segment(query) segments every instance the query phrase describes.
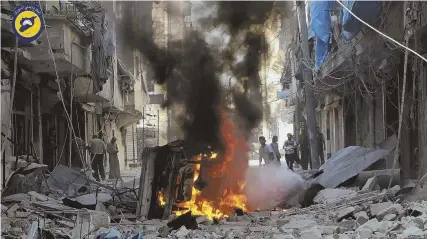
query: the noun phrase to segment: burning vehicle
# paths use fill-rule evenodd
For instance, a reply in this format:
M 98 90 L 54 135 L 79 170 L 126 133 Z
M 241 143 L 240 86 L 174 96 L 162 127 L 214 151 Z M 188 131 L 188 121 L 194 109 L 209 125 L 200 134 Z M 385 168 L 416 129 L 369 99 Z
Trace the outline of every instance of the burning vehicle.
M 225 149 L 217 152 L 209 146 L 199 146 L 196 150 L 183 141 L 176 141 L 164 146 L 151 148 L 147 148 L 143 156 L 143 164 L 141 170 L 139 203 L 137 209 L 137 213 L 148 218 L 168 218 L 172 212 L 179 216 L 189 211 L 196 215 L 203 215 L 210 219 L 228 217 L 237 208 L 245 211 L 249 210 L 244 190 L 246 173 L 248 168 L 248 152 L 246 140 L 233 127 L 232 118 L 224 111 L 220 111 L 223 117 L 221 123 L 221 136 L 224 141 Z

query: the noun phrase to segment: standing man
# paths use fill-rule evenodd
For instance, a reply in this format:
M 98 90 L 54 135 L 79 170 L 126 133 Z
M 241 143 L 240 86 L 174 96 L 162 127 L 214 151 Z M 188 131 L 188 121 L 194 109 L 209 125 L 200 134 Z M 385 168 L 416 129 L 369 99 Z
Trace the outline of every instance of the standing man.
M 93 175 L 98 182 L 100 181 L 100 175 L 103 181 L 104 179 L 105 181 L 105 173 L 104 164 L 103 159 L 104 161 L 104 156 L 106 153 L 106 147 L 104 142 L 95 135 L 93 135 L 93 137 L 89 142 L 89 147 L 88 145 L 89 150 L 90 150 L 92 163 L 91 164 L 92 168 L 94 171 L 94 175 Z
M 287 135 L 288 139 L 286 140 L 284 144 L 283 149 L 285 149 L 285 158 L 289 169 L 293 171 L 293 166 L 295 159 L 296 142 L 295 141 L 291 133 L 288 133 Z
M 279 166 L 281 164 L 280 159 L 281 159 L 281 155 L 278 147 L 278 136 L 273 136 L 271 146 L 276 157 L 277 162 Z
M 324 135 L 320 132 L 320 128 L 318 127 L 316 127 L 317 133 L 317 137 L 318 143 L 319 153 L 321 164 L 322 166 L 325 162 L 324 161 L 324 156 L 325 144 Z
M 110 170 L 109 179 L 121 179 L 120 170 L 120 166 L 117 153 L 119 152 L 118 149 L 116 142 L 117 139 L 114 137 L 112 137 L 111 141 L 107 145 L 107 151 L 109 155 L 109 164 Z
M 261 167 L 262 161 L 263 158 L 265 163 L 265 164 L 269 164 L 275 161 L 276 158 L 272 149 L 271 146 L 266 144 L 266 140 L 264 136 L 260 136 L 259 139 L 261 146 L 259 149 L 259 164 Z

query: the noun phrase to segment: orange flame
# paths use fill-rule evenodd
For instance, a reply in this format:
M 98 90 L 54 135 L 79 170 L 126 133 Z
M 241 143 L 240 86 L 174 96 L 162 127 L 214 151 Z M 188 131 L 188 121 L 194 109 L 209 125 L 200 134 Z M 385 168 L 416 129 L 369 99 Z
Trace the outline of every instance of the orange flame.
M 166 205 L 166 201 L 164 199 L 163 193 L 162 192 L 158 192 L 158 200 L 160 205 L 162 206 Z
M 225 145 L 225 151 L 223 155 L 218 155 L 217 153 L 213 153 L 209 160 L 210 164 L 206 169 L 208 173 L 202 177 L 207 182 L 207 186 L 201 192 L 193 188 L 191 200 L 177 205 L 189 209 L 186 211 L 179 211 L 175 212 L 178 216 L 184 214 L 189 210 L 194 215 L 203 215 L 212 220 L 214 218 L 224 218 L 229 216 L 236 207 L 246 211 L 248 210 L 247 199 L 243 191 L 245 183 L 246 172 L 248 167 L 247 143 L 243 136 L 239 135 L 236 131 L 235 125 L 224 110 L 219 110 L 222 117 L 221 126 L 221 135 Z M 196 181 L 200 173 L 200 164 L 194 164 L 194 177 L 193 182 Z M 202 160 L 202 155 L 198 155 L 195 160 Z

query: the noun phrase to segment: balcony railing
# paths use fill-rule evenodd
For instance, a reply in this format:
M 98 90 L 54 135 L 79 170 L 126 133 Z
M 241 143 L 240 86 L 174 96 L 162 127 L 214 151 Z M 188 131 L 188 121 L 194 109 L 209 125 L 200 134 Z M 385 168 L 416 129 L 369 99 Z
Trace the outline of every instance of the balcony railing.
M 63 16 L 86 35 L 91 35 L 92 31 L 92 27 L 91 14 L 97 14 L 96 10 L 90 2 L 78 1 L 43 1 L 41 6 L 44 13 L 50 16 Z

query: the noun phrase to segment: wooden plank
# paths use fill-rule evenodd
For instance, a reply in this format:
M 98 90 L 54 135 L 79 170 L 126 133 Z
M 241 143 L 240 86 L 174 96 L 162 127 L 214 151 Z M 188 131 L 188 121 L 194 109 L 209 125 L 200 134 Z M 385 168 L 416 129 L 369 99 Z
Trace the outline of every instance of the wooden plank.
M 166 203 L 164 209 L 163 217 L 163 221 L 168 219 L 170 215 L 172 210 L 172 206 L 175 204 L 176 184 L 177 175 L 178 175 L 179 166 L 181 162 L 181 151 L 177 151 L 173 152 L 172 150 L 171 154 L 172 160 L 172 167 L 171 172 L 169 176 L 168 186 L 167 188 Z

